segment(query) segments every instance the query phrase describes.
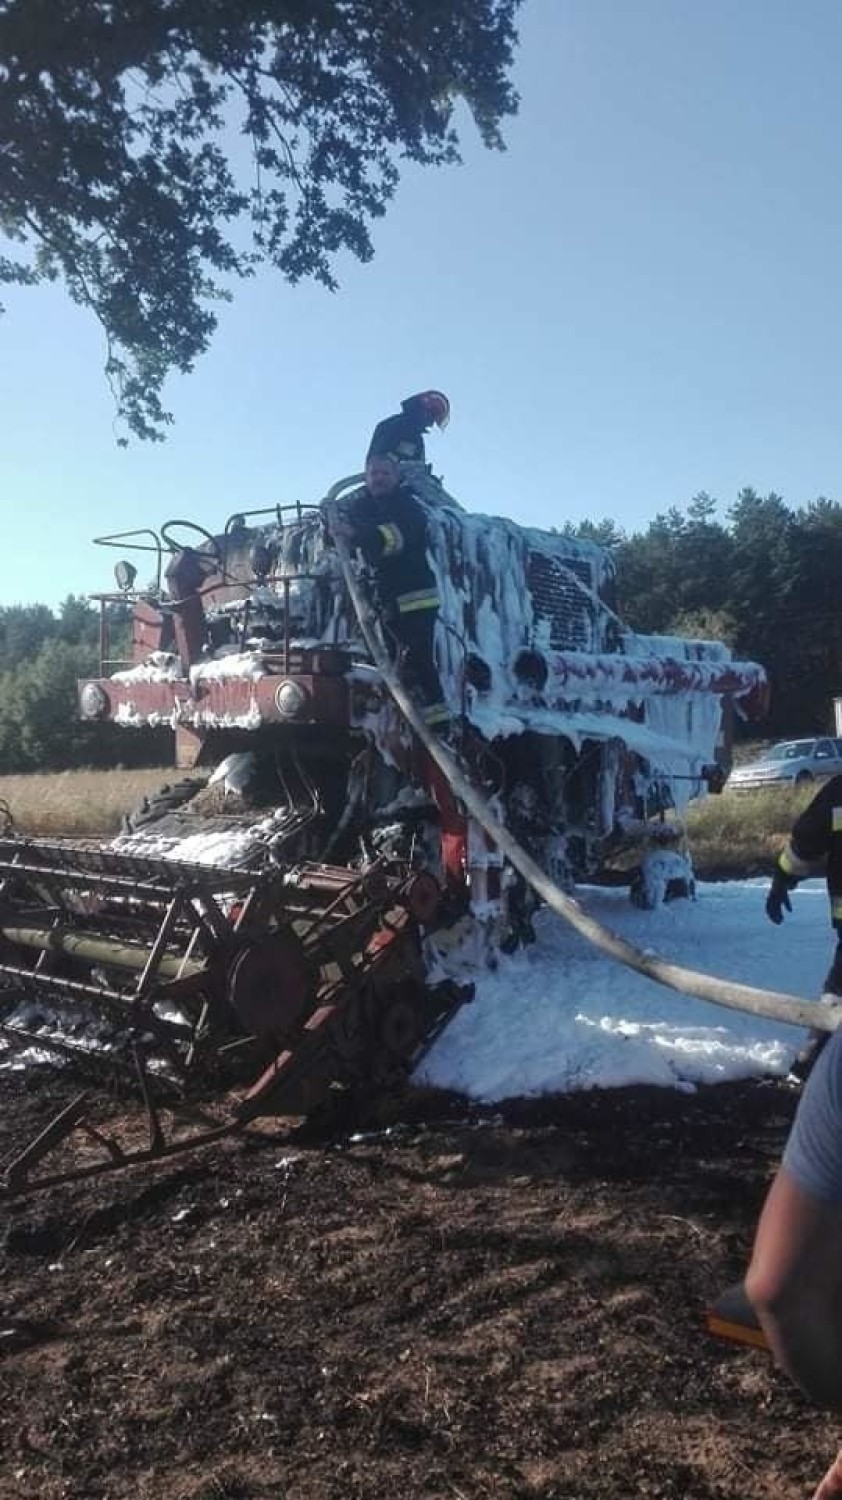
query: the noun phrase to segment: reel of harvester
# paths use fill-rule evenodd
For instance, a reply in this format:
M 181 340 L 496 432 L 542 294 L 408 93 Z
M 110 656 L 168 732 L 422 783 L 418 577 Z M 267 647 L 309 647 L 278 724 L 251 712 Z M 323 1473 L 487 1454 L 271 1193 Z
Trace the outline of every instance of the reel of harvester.
M 379 1078 L 408 1065 L 466 996 L 450 984 L 429 989 L 421 961 L 419 928 L 433 919 L 440 893 L 435 879 L 392 864 L 358 871 L 315 864 L 256 872 L 132 855 L 85 843 L 0 838 L 0 1039 L 17 1052 L 68 1058 L 92 1082 L 5 1166 L 5 1191 L 16 1193 L 187 1150 L 241 1128 L 260 1115 L 303 1116 L 326 1099 L 334 1085 Z M 148 1142 L 126 1141 L 91 1118 L 116 1079 L 133 1086 L 146 1107 Z M 56 1170 L 32 1176 L 50 1154 Z

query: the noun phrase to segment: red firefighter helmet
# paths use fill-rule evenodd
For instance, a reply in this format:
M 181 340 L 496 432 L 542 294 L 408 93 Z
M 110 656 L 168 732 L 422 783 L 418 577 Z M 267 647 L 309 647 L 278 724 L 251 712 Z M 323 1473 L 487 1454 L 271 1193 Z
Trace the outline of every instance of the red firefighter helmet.
M 403 411 L 410 415 L 423 417 L 425 428 L 433 424 L 442 429 L 448 424 L 450 413 L 450 405 L 447 397 L 439 391 L 428 390 L 409 397 L 401 403 Z

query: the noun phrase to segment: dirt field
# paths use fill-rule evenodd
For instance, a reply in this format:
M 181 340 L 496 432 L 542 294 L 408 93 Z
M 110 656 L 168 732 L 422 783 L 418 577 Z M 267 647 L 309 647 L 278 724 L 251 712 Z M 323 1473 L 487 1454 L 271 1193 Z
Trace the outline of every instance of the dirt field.
M 812 1411 L 773 1369 L 767 1354 L 716 1342 L 702 1329 L 705 1302 L 743 1269 L 753 1222 L 796 1101 L 784 1084 L 752 1084 L 688 1094 L 638 1090 L 572 1097 L 483 1117 L 451 1099 L 393 1099 L 378 1123 L 405 1122 L 390 1133 L 352 1140 L 340 1133 L 307 1142 L 263 1137 L 4 1205 L 0 1360 L 0 1496 L 78 1500 L 373 1500 L 420 1497 L 628 1500 L 640 1496 L 687 1500 L 794 1500 L 809 1493 L 836 1447 L 835 1421 Z M 43 1073 L 0 1076 L 3 1157 L 72 1093 L 66 1080 Z

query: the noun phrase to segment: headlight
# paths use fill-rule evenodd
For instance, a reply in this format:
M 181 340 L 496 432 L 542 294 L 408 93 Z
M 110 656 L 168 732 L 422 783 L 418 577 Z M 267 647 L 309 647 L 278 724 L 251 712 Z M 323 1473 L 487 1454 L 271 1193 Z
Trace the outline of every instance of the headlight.
M 115 566 L 114 572 L 115 580 L 119 589 L 126 592 L 132 588 L 137 575 L 137 570 L 132 563 L 122 558 Z
M 519 683 L 541 692 L 546 685 L 548 674 L 548 666 L 545 658 L 541 652 L 533 649 L 525 649 L 520 651 L 513 665 L 513 669 L 515 677 Z
M 101 717 L 107 712 L 109 705 L 108 697 L 102 687 L 97 682 L 89 681 L 80 690 L 80 710 L 83 718 L 94 719 Z
M 285 680 L 277 688 L 275 694 L 275 702 L 279 713 L 285 718 L 293 718 L 300 715 L 307 705 L 309 696 L 307 690 L 298 682 Z

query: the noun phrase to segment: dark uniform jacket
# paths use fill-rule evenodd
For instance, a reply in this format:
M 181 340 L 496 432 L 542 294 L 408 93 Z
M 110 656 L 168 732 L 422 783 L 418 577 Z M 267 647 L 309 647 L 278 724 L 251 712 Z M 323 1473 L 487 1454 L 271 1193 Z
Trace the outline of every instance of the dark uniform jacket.
M 423 430 L 419 428 L 418 421 L 403 411 L 383 420 L 376 425 L 369 447 L 368 457 L 375 456 L 391 455 L 400 460 L 425 462 L 425 448 Z
M 434 575 L 427 558 L 427 526 L 422 506 L 403 484 L 388 496 L 374 496 L 364 487 L 350 497 L 348 515 L 355 532 L 353 540 L 367 562 L 375 568 L 381 601 L 389 612 L 402 616 L 438 608 L 439 602 Z
M 831 916 L 834 927 L 842 933 L 842 776 L 836 776 L 826 782 L 793 825 L 788 843 L 779 857 L 779 867 L 791 885 L 810 875 L 825 874 L 831 906 Z

